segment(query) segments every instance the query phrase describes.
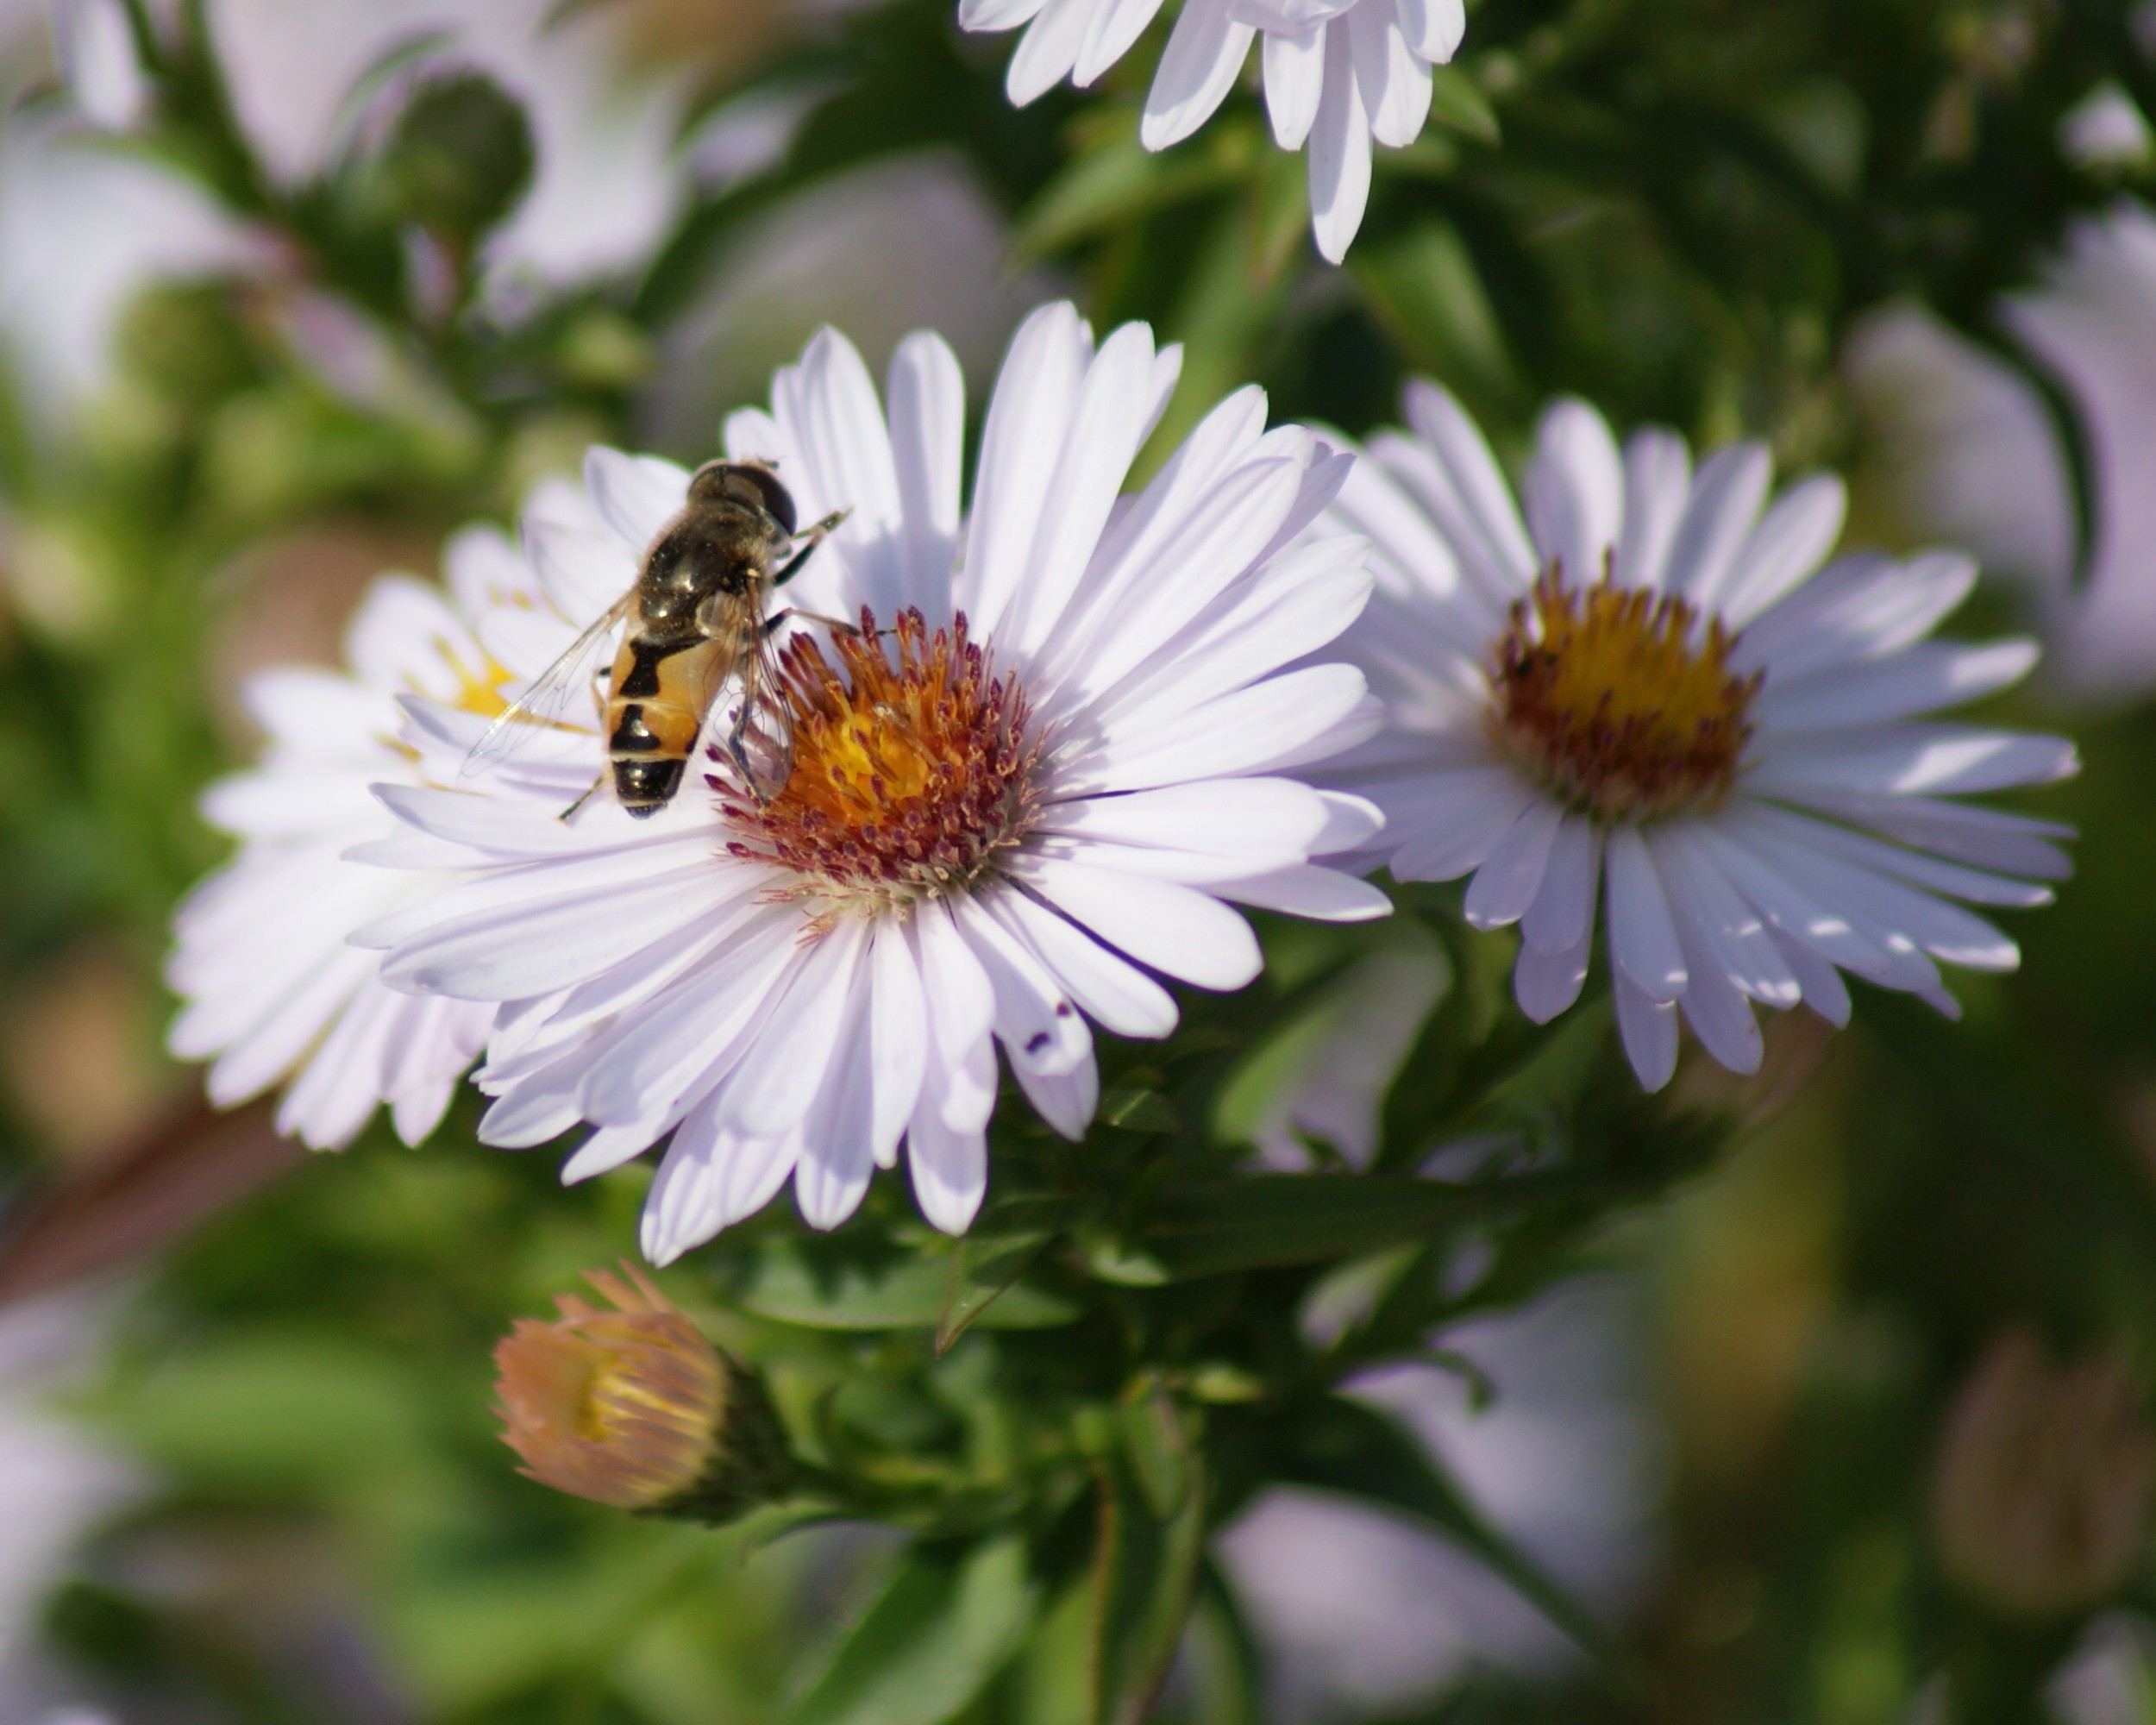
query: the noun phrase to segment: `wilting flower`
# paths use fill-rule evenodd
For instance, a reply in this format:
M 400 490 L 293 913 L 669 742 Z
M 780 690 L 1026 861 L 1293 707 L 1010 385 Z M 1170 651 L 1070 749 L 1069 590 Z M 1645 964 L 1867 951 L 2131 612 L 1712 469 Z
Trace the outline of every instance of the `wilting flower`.
M 1382 894 L 1310 859 L 1369 842 L 1378 819 L 1368 803 L 1280 775 L 1369 736 L 1379 719 L 1358 670 L 1336 663 L 1282 671 L 1344 629 L 1368 595 L 1357 538 L 1301 542 L 1349 462 L 1300 427 L 1265 431 L 1263 393 L 1248 388 L 1221 404 L 1136 498 L 1119 492 L 1175 380 L 1179 355 L 1129 324 L 1099 347 L 1068 304 L 1038 310 L 1016 336 L 988 411 L 970 520 L 961 525 L 962 381 L 939 337 L 911 336 L 894 356 L 887 417 L 856 351 L 827 330 L 774 383 L 773 411 L 736 414 L 726 428 L 733 455 L 774 459 L 802 519 L 852 511 L 784 597 L 809 612 L 862 619 L 859 637 L 794 637 L 778 699 L 793 730 L 790 778 L 763 801 L 707 739 L 673 803 L 643 820 L 603 797 L 565 824 L 560 812 L 601 769 L 600 735 L 575 713 L 471 791 L 387 787 L 383 794 L 414 831 L 412 860 L 476 874 L 373 929 L 390 982 L 423 993 L 506 1004 L 479 1082 L 494 1098 L 481 1137 L 529 1146 L 592 1122 L 564 1177 L 599 1174 L 673 1134 L 644 1215 L 644 1250 L 662 1263 L 762 1206 L 791 1176 L 804 1218 L 821 1227 L 843 1220 L 905 1140 L 915 1195 L 931 1222 L 962 1230 L 982 1198 L 999 1044 L 1041 1117 L 1075 1138 L 1092 1119 L 1099 1087 L 1087 1016 L 1125 1036 L 1165 1036 L 1177 1010 L 1152 973 L 1219 990 L 1247 983 L 1262 960 L 1236 902 L 1332 919 L 1384 914 Z M 667 462 L 599 451 L 587 462 L 588 498 L 563 489 L 540 499 L 525 540 L 560 617 L 516 611 L 484 638 L 510 670 L 530 676 L 633 582 L 642 550 L 684 501 L 690 476 Z M 457 759 L 480 730 L 476 719 L 417 704 L 416 746 Z
M 1389 729 L 1325 775 L 1377 801 L 1388 817 L 1380 854 L 1401 879 L 1446 880 L 1472 873 L 1464 911 L 1477 927 L 1521 926 L 1514 991 L 1529 1016 L 1545 1022 L 1575 1001 L 1589 969 L 1598 897 L 1606 898 L 1615 1013 L 1633 1067 L 1650 1089 L 1668 1081 L 1678 1052 L 1678 1006 L 1709 1053 L 1735 1071 L 1756 1070 L 1763 1044 L 1750 1001 L 1788 1008 L 1802 999 L 1837 1024 L 1851 1012 L 1839 969 L 1955 1012 L 1935 960 L 2002 971 L 2019 962 L 2013 942 L 1944 895 L 2010 906 L 2046 903 L 2048 890 L 2003 874 L 2063 878 L 2062 827 L 1950 800 L 1952 795 L 2050 781 L 2075 769 L 2067 740 L 1921 718 L 2015 681 L 2036 658 L 2024 640 L 1966 647 L 1923 638 L 1968 592 L 1976 571 L 1963 556 L 1848 555 L 1821 568 L 1841 529 L 1845 493 L 1833 478 L 1807 479 L 1768 505 L 1771 462 L 1760 445 L 1737 444 L 1694 467 L 1680 439 L 1644 431 L 1620 452 L 1600 416 L 1576 401 L 1550 410 L 1525 482 L 1525 524 L 1486 443 L 1451 397 L 1422 382 L 1407 393 L 1413 436 L 1380 436 L 1348 482 L 1331 519 L 1375 541 L 1378 592 L 1344 645 L 1389 706 Z
M 206 819 L 242 840 L 237 856 L 197 888 L 179 910 L 166 980 L 185 1004 L 169 1035 L 172 1052 L 185 1059 L 216 1058 L 207 1080 L 211 1100 L 229 1107 L 290 1079 L 277 1126 L 317 1149 L 342 1147 L 385 1101 L 400 1137 L 417 1145 L 437 1125 L 462 1074 L 479 1052 L 493 1015 L 491 1006 L 401 994 L 379 982 L 379 955 L 348 944 L 353 932 L 428 893 L 436 880 L 368 864 L 377 845 L 398 850 L 398 828 L 370 788 L 379 781 L 423 782 L 415 752 L 398 741 L 401 699 L 421 693 L 477 715 L 501 710 L 492 683 L 499 675 L 462 619 L 530 584 L 522 565 L 498 536 L 473 531 L 452 543 L 446 560 L 454 599 L 407 576 L 383 576 L 372 586 L 347 630 L 348 672 L 297 668 L 261 672 L 246 685 L 245 705 L 270 738 L 260 763 L 211 786 L 203 802 Z
M 2132 1381 L 2118 1359 L 2096 1355 L 2068 1368 L 2054 1365 L 2034 1335 L 2019 1329 L 1997 1339 L 1958 1394 L 1943 1427 L 1933 1484 L 1933 1522 L 1941 1561 L 1948 1575 L 1969 1593 L 2001 1611 L 2035 1617 L 2067 1614 L 2096 1605 L 2124 1582 L 2146 1544 L 2153 1487 L 2156 1489 L 2156 1438 L 2141 1412 Z
M 1428 116 L 1432 97 L 1431 66 L 1451 61 L 1465 30 L 1463 0 L 1186 0 L 1159 63 L 1145 105 L 1140 137 L 1148 149 L 1161 150 L 1195 133 L 1226 97 L 1259 35 L 1266 100 L 1275 139 L 1283 149 L 1309 148 L 1309 189 L 1317 245 L 1329 261 L 1340 262 L 1360 225 L 1369 190 L 1372 141 L 1399 148 L 1414 141 Z M 1006 86 L 1014 104 L 1031 103 L 1068 75 L 1081 88 L 1091 85 L 1130 47 L 1160 9 L 1161 0 L 961 0 L 959 21 L 968 30 L 994 31 L 1029 26 L 1011 62 Z
M 718 1522 L 780 1492 L 793 1471 L 781 1431 L 752 1373 L 720 1353 L 639 1270 L 624 1263 L 628 1283 L 605 1271 L 587 1272 L 587 1279 L 614 1309 L 595 1307 L 574 1295 L 557 1295 L 557 1320 L 520 1320 L 496 1348 L 498 1408 L 504 1439 L 525 1464 L 518 1471 L 557 1490 L 615 1507 Z

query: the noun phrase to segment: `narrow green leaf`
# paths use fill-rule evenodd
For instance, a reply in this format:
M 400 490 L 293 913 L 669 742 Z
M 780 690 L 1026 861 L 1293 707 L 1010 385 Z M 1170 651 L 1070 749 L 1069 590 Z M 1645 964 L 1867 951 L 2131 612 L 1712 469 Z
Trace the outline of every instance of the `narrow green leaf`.
M 1422 1237 L 1468 1213 L 1476 1201 L 1444 1183 L 1419 1178 L 1324 1174 L 1246 1176 L 1173 1188 L 1162 1195 L 1153 1219 L 1138 1233 L 1137 1243 L 1177 1279 L 1357 1256 Z
M 1149 1375 L 1123 1404 L 1125 1443 L 1138 1481 L 1157 1521 L 1172 1520 L 1187 1502 L 1191 1483 L 1190 1447 L 1171 1396 L 1156 1375 Z
M 1044 1230 L 1013 1235 L 968 1237 L 961 1241 L 952 1255 L 945 1282 L 943 1306 L 937 1322 L 936 1348 L 938 1354 L 947 1351 L 962 1333 L 999 1300 L 1032 1263 L 1052 1234 Z
M 1159 1515 L 1134 1452 L 1129 1450 L 1102 1463 L 1100 1474 L 1100 1526 L 1095 1562 L 1090 1693 L 1092 1725 L 1140 1725 L 1147 1719 L 1181 1640 L 1204 1553 L 1206 1490 L 1201 1455 L 1169 1403 L 1185 1481 L 1180 1502 L 1169 1515 Z
M 1433 66 L 1431 118 L 1438 123 L 1492 147 L 1501 142 L 1501 129 L 1495 110 L 1473 78 L 1458 66 Z
M 1102 1123 L 1131 1132 L 1181 1132 L 1183 1124 L 1175 1108 L 1158 1092 L 1140 1088 L 1110 1090 L 1101 1100 L 1097 1116 Z
M 934 1725 L 964 1709 L 1018 1647 L 1037 1608 L 1037 1587 L 1028 1576 L 1024 1544 L 1012 1536 L 968 1547 L 923 1543 L 909 1551 L 868 1611 L 840 1641 L 825 1667 L 787 1716 L 787 1725 Z
M 794 1241 L 769 1245 L 759 1253 L 746 1284 L 735 1295 L 741 1307 L 760 1315 L 805 1326 L 836 1329 L 938 1328 L 945 1318 L 950 1271 L 932 1256 L 912 1254 L 872 1270 L 855 1263 L 828 1264 L 817 1261 Z M 1007 1286 L 991 1309 L 976 1309 L 970 1320 L 993 1328 L 1050 1328 L 1074 1320 L 1080 1314 L 1072 1303 L 1037 1289 Z

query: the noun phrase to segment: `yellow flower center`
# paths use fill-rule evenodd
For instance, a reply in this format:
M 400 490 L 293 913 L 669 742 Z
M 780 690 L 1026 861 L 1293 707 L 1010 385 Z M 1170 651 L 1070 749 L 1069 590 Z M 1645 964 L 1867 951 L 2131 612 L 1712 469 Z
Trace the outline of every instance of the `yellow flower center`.
M 1539 579 L 1530 599 L 1517 602 L 1493 656 L 1491 732 L 1498 745 L 1568 804 L 1608 823 L 1633 821 L 1720 802 L 1733 787 L 1751 728 L 1747 715 L 1762 678 L 1733 674 L 1727 662 L 1736 641 L 1715 618 L 1698 640 L 1695 611 L 1682 598 L 1597 583 L 1583 589 L 1567 588 L 1554 568 Z
M 736 833 L 731 853 L 780 865 L 801 877 L 804 891 L 841 907 L 899 908 L 971 884 L 1026 832 L 1037 808 L 1033 777 L 1041 743 L 1029 733 L 1027 702 L 1013 681 L 995 676 L 987 652 L 968 640 L 964 616 L 931 635 L 919 612 L 908 610 L 885 632 L 864 610 L 861 635 L 837 637 L 836 669 L 811 637 L 799 635 L 786 649 L 784 687 L 773 693 L 779 722 L 791 737 L 791 767 L 782 790 L 768 802 L 758 802 L 727 777 L 711 776 Z

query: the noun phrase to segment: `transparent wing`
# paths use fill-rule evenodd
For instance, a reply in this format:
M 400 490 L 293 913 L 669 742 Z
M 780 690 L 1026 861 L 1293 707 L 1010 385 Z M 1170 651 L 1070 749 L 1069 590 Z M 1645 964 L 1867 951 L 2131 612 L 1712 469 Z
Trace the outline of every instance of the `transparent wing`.
M 783 694 L 784 672 L 777 634 L 759 631 L 755 649 L 743 656 L 732 669 L 733 701 L 719 703 L 728 713 L 715 742 L 757 800 L 768 803 L 786 787 L 793 764 L 793 739 L 789 708 Z
M 589 627 L 534 681 L 527 690 L 495 719 L 466 757 L 459 777 L 473 777 L 504 761 L 539 731 L 559 724 L 580 693 L 587 690 L 601 653 L 610 645 L 612 632 L 628 614 L 636 595 L 632 588 Z

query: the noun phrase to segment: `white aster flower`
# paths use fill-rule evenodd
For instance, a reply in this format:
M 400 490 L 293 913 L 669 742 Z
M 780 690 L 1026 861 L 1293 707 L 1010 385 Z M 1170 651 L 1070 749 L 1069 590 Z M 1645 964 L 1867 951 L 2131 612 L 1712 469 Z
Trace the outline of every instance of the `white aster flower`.
M 1464 0 L 1184 0 L 1148 94 L 1140 133 L 1146 148 L 1159 151 L 1192 135 L 1214 113 L 1237 79 L 1255 37 L 1261 36 L 1264 93 L 1274 136 L 1283 150 L 1309 149 L 1309 188 L 1317 248 L 1332 263 L 1341 261 L 1362 221 L 1370 183 L 1372 141 L 1399 148 L 1414 141 L 1426 120 L 1432 100 L 1431 66 L 1451 61 L 1465 32 Z M 1163 0 L 960 0 L 959 22 L 967 30 L 993 31 L 1029 26 L 1010 64 L 1006 89 L 1014 104 L 1030 104 L 1068 75 L 1080 88 L 1091 85 L 1131 47 L 1159 10 Z
M 573 1180 L 620 1164 L 672 1133 L 644 1217 L 644 1251 L 663 1263 L 764 1205 L 788 1178 L 811 1225 L 837 1225 L 905 1140 L 914 1193 L 932 1223 L 962 1230 L 982 1198 L 999 1044 L 1039 1114 L 1068 1137 L 1082 1135 L 1097 1101 L 1090 1019 L 1129 1037 L 1166 1035 L 1177 1010 L 1153 973 L 1218 990 L 1249 982 L 1261 957 L 1236 902 L 1338 919 L 1383 914 L 1383 894 L 1310 858 L 1369 842 L 1378 821 L 1369 804 L 1279 775 L 1371 734 L 1379 718 L 1359 671 L 1341 663 L 1281 670 L 1341 630 L 1369 593 L 1357 538 L 1301 542 L 1351 463 L 1299 426 L 1264 431 L 1264 396 L 1249 388 L 1222 402 L 1141 493 L 1119 495 L 1131 464 L 1169 397 L 1181 356 L 1127 324 L 1099 346 L 1068 304 L 1035 312 L 1015 337 L 987 412 L 969 520 L 962 522 L 962 380 L 939 336 L 909 336 L 893 357 L 887 412 L 856 349 L 827 329 L 774 382 L 772 411 L 736 413 L 725 428 L 731 456 L 774 460 L 802 518 L 852 511 L 784 596 L 809 612 L 874 618 L 876 631 L 825 648 L 805 632 L 789 643 L 792 777 L 768 805 L 743 794 L 707 738 L 674 802 L 644 820 L 602 798 L 565 824 L 560 812 L 601 767 L 599 731 L 562 726 L 473 790 L 385 789 L 413 831 L 412 861 L 480 872 L 363 937 L 393 949 L 384 975 L 405 988 L 505 1005 L 479 1082 L 495 1099 L 480 1135 L 498 1145 L 535 1145 L 586 1121 L 596 1127 L 564 1170 Z M 523 612 L 483 639 L 511 670 L 528 675 L 633 582 L 644 549 L 686 499 L 689 474 L 662 461 L 593 451 L 585 496 L 564 491 L 538 499 L 525 543 L 561 615 L 548 635 Z M 468 749 L 476 722 L 418 706 L 423 750 Z
M 218 1106 L 232 1106 L 289 1079 L 277 1126 L 319 1150 L 348 1145 L 383 1101 L 404 1142 L 419 1144 L 439 1121 L 461 1076 L 482 1047 L 492 1008 L 455 1000 L 417 998 L 381 985 L 379 955 L 348 944 L 353 932 L 428 893 L 436 882 L 360 860 L 399 831 L 371 789 L 378 781 L 423 782 L 411 750 L 398 742 L 403 699 L 422 693 L 482 715 L 504 705 L 492 689 L 499 675 L 460 617 L 508 602 L 530 580 L 514 550 L 498 535 L 478 529 L 453 541 L 446 557 L 455 607 L 435 587 L 404 575 L 382 576 L 370 588 L 347 630 L 348 673 L 300 668 L 270 670 L 248 680 L 244 704 L 270 738 L 260 764 L 212 785 L 203 800 L 204 818 L 242 842 L 233 861 L 200 883 L 179 910 L 166 981 L 185 1003 L 169 1035 L 171 1050 L 183 1059 L 214 1059 L 207 1089 Z
M 1601 417 L 1580 402 L 1560 401 L 1545 417 L 1519 511 L 1487 444 L 1454 399 L 1420 382 L 1407 396 L 1413 435 L 1380 436 L 1351 475 L 1330 519 L 1373 538 L 1378 591 L 1344 646 L 1391 711 L 1388 731 L 1326 776 L 1376 801 L 1388 815 L 1382 854 L 1401 879 L 1446 880 L 1471 873 L 1464 913 L 1477 927 L 1521 926 L 1514 990 L 1524 1011 L 1545 1022 L 1575 1001 L 1589 968 L 1598 897 L 1605 899 L 1616 1014 L 1631 1063 L 1649 1089 L 1667 1082 L 1678 1052 L 1678 1006 L 1708 1052 L 1733 1070 L 1756 1070 L 1763 1048 L 1751 1000 L 1784 1009 L 1802 1000 L 1839 1025 L 1851 1010 L 1840 969 L 1955 1011 L 1935 960 L 2002 971 L 2019 962 L 2013 942 L 1948 897 L 2011 906 L 2047 903 L 2048 890 L 2006 875 L 2064 878 L 2063 826 L 1952 801 L 1953 795 L 2048 781 L 2075 770 L 2068 741 L 1923 717 L 2015 682 L 2037 656 L 2026 640 L 1967 646 L 1924 638 L 1971 589 L 1975 567 L 1958 554 L 1846 555 L 1821 568 L 1843 524 L 1844 487 L 1830 476 L 1800 480 L 1768 506 L 1771 467 L 1764 447 L 1739 443 L 1694 467 L 1681 439 L 1645 430 L 1620 452 Z

